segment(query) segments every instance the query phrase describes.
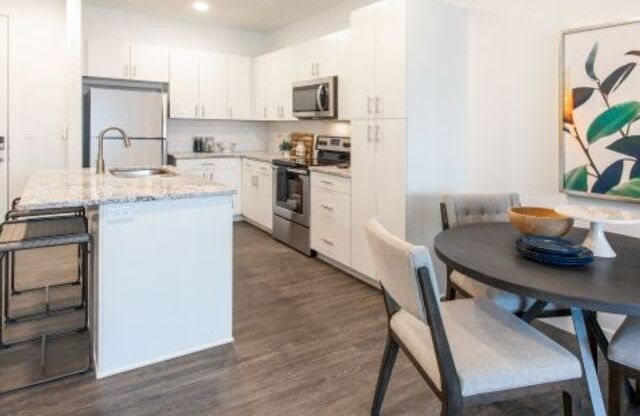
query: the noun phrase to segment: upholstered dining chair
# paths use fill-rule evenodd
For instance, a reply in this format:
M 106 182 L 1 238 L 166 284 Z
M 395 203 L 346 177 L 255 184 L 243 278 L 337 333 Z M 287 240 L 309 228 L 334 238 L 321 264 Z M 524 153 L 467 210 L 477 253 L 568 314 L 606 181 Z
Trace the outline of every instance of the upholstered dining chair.
M 388 319 L 387 341 L 377 383 L 371 414 L 376 416 L 380 414 L 385 394 L 399 349 L 403 350 L 431 389 L 441 401 L 441 415 L 461 416 L 463 407 L 506 400 L 527 395 L 553 391 L 562 392 L 564 415 L 572 415 L 571 393 L 582 376 L 581 364 L 577 357 L 514 315 L 487 300 L 470 298 L 443 302 L 439 301 L 436 276 L 427 247 L 412 245 L 389 233 L 375 220 L 370 220 L 367 229 L 368 238 L 383 290 Z
M 621 415 L 622 407 L 622 392 L 625 378 L 636 379 L 636 384 L 634 394 L 636 404 L 640 403 L 640 317 L 627 317 L 620 328 L 616 332 L 611 340 L 608 349 L 609 373 L 609 416 L 617 416 Z
M 508 212 L 510 208 L 520 206 L 520 196 L 516 193 L 460 193 L 444 195 L 441 202 L 441 214 L 443 230 L 468 225 L 486 223 L 509 222 Z M 458 294 L 462 296 L 486 299 L 490 300 L 507 310 L 514 313 L 521 314 L 533 305 L 535 301 L 519 295 L 491 287 L 469 277 L 448 267 L 447 272 L 447 284 L 445 296 L 446 301 L 455 299 Z M 568 309 L 549 304 L 545 306 L 543 310 L 537 313 L 536 317 L 569 316 Z

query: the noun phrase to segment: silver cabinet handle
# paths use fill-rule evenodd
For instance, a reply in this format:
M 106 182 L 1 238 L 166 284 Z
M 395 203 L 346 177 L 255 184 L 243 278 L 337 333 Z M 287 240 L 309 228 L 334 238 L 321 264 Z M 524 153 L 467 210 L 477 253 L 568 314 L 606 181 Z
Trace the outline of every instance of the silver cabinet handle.
M 206 163 L 201 163 L 202 166 L 209 166 L 213 167 L 217 165 L 216 164 L 212 162 L 204 162 Z
M 137 69 L 136 65 L 133 65 L 132 68 L 132 77 L 134 77 L 134 79 L 137 75 Z
M 127 77 L 127 64 L 124 64 L 123 66 L 122 73 L 123 77 Z
M 233 108 L 231 107 L 229 107 L 229 118 L 233 118 Z
M 370 142 L 373 140 L 372 131 L 373 133 L 373 125 L 372 127 L 369 123 L 367 126 L 367 141 Z
M 267 117 L 267 109 L 265 106 L 263 109 L 263 118 L 266 119 Z
M 334 242 L 332 240 L 325 238 L 320 239 L 326 244 L 330 246 L 334 246 Z
M 206 118 L 205 111 L 205 106 L 203 105 L 201 105 L 201 118 Z
M 321 180 L 320 182 L 326 185 L 334 186 L 336 184 L 333 182 L 325 180 Z
M 367 96 L 367 110 L 368 114 L 374 113 L 373 112 L 372 106 L 373 102 L 373 99 L 370 95 L 368 98 Z
M 312 63 L 311 66 L 311 75 L 314 76 L 315 76 L 315 63 Z
M 334 207 L 328 205 L 322 204 L 321 203 L 321 207 L 326 210 L 329 211 L 334 211 Z
M 195 108 L 195 118 L 198 118 L 198 106 L 196 103 Z
M 318 63 L 320 62 L 316 63 L 316 76 L 320 76 L 320 63 Z
M 380 114 L 381 112 L 381 100 L 379 96 L 375 96 L 375 112 L 376 114 Z
M 375 141 L 378 142 L 381 140 L 381 129 L 379 125 L 376 125 L 375 128 Z

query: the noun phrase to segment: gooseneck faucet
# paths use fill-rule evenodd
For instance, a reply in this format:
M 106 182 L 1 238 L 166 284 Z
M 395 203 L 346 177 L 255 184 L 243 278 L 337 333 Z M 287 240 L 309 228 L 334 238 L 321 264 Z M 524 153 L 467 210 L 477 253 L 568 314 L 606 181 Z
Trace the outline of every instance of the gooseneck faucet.
M 103 143 L 104 137 L 108 132 L 112 131 L 116 131 L 120 133 L 124 142 L 125 147 L 131 147 L 131 142 L 128 135 L 124 130 L 120 128 L 115 126 L 111 126 L 106 128 L 99 132 L 98 137 L 98 142 L 99 146 L 96 167 L 96 174 L 105 174 L 104 148 Z

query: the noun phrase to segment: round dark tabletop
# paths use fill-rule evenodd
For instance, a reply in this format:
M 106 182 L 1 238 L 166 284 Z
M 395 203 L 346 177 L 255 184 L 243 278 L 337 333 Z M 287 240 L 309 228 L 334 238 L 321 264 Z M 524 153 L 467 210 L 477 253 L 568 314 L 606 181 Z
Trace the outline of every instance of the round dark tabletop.
M 508 223 L 495 223 L 463 226 L 442 232 L 436 236 L 434 244 L 437 255 L 448 266 L 474 279 L 494 287 L 540 300 L 588 310 L 640 316 L 640 240 L 617 234 L 607 233 L 607 237 L 618 256 L 613 259 L 596 258 L 589 266 L 574 268 L 563 268 L 546 265 L 528 260 L 518 255 L 514 243 L 521 234 Z M 565 238 L 578 243 L 582 242 L 587 233 L 586 229 L 574 229 Z

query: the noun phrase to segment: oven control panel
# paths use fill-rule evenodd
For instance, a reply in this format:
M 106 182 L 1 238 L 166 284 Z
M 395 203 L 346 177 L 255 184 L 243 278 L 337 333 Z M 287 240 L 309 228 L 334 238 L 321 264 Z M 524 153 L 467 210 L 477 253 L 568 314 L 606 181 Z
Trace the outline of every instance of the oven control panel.
M 331 151 L 346 152 L 350 152 L 350 137 L 330 136 L 326 136 L 318 135 L 316 141 L 316 149 L 319 150 Z

